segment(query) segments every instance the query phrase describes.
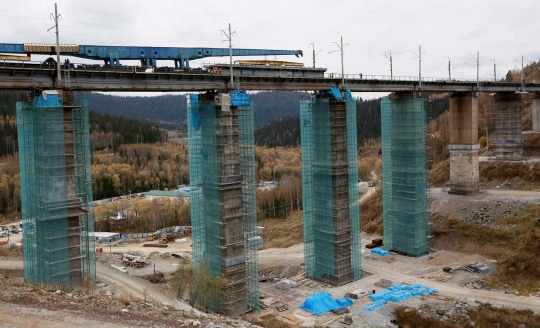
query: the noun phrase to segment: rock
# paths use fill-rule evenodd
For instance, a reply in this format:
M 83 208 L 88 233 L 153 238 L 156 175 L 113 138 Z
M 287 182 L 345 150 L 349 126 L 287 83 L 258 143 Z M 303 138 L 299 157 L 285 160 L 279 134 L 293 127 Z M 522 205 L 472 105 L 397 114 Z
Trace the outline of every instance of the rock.
M 71 297 L 74 295 L 71 293 L 67 293 L 66 296 Z
M 486 289 L 487 288 L 487 284 L 485 280 L 481 280 L 480 279 L 479 284 L 482 289 Z
M 288 279 L 284 279 L 275 284 L 276 289 L 285 290 L 292 288 L 294 288 L 299 286 L 298 283 Z
M 470 322 L 469 325 L 469 326 L 474 327 L 475 327 L 475 323 L 474 322 Z
M 506 294 L 512 294 L 510 291 L 506 290 L 503 292 Z
M 201 325 L 200 321 L 196 320 L 192 322 L 192 326 L 196 327 Z
M 513 294 L 518 295 L 519 295 L 519 291 L 518 293 L 517 291 Z
M 55 294 L 61 294 L 62 293 L 61 290 L 56 290 Z
M 94 286 L 97 288 L 100 288 L 105 287 L 108 285 L 104 283 L 98 283 Z
M 508 289 L 510 287 L 508 286 L 510 285 L 507 284 L 503 285 L 504 290 L 505 289 Z
M 437 309 L 437 314 L 440 315 L 446 315 L 448 311 L 449 310 L 443 309 Z
M 121 309 L 122 314 L 123 313 L 126 313 L 130 311 L 127 309 Z

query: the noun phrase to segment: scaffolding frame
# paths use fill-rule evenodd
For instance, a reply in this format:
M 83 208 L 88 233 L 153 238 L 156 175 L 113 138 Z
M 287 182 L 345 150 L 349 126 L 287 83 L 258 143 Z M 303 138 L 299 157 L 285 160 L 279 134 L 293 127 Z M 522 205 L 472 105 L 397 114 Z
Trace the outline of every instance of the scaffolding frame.
M 428 203 L 426 189 L 426 146 L 425 133 L 426 117 L 423 98 L 417 98 L 413 95 L 392 94 L 391 97 L 382 98 L 381 105 L 383 175 L 383 205 L 384 247 L 389 250 L 394 250 L 405 253 L 410 256 L 421 256 L 427 254 L 428 244 L 427 238 L 430 233 L 427 221 Z
M 495 137 L 492 143 L 495 153 L 496 159 L 513 160 L 521 160 L 523 151 L 522 122 L 521 100 L 520 96 L 513 93 L 496 94 L 495 101 L 495 105 L 491 113 L 491 119 L 494 124 L 494 129 L 493 133 Z
M 360 241 L 360 216 L 359 209 L 356 110 L 356 103 L 353 99 L 341 100 L 332 97 L 324 98 L 319 96 L 301 100 L 300 104 L 301 130 L 304 219 L 304 253 L 307 278 L 324 281 L 334 285 L 342 285 L 361 278 Z
M 83 99 L 74 101 L 71 92 L 61 90 L 48 94 L 29 95 L 29 102 L 17 102 L 17 122 L 19 141 L 19 160 L 20 164 L 23 237 L 24 272 L 25 280 L 38 284 L 66 285 L 76 287 L 81 286 L 84 276 L 94 280 L 96 275 L 94 240 L 92 236 L 94 225 L 92 193 L 91 161 L 88 110 L 87 101 Z
M 253 128 L 253 111 L 251 105 L 241 106 L 233 106 L 229 95 L 210 92 L 191 95 L 188 99 L 188 144 L 191 194 L 191 208 L 193 232 L 193 256 L 196 263 L 209 262 L 213 275 L 220 275 L 228 280 L 229 287 L 221 304 L 211 304 L 212 310 L 221 311 L 229 315 L 241 315 L 252 309 L 259 309 L 258 274 L 258 259 L 257 254 L 258 244 L 256 202 L 255 165 L 255 154 Z

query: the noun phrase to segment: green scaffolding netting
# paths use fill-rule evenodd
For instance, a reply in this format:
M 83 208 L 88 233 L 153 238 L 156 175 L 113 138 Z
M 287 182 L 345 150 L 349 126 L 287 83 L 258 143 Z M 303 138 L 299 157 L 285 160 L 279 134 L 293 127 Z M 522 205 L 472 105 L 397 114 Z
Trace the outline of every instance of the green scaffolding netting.
M 22 208 L 24 272 L 25 280 L 40 284 L 52 284 L 75 285 L 80 284 L 85 276 L 95 281 L 95 254 L 93 234 L 94 229 L 91 176 L 91 161 L 87 102 L 83 99 L 66 109 L 56 95 L 38 96 L 29 103 L 17 102 L 17 118 Z
M 426 118 L 424 108 L 424 100 L 420 98 L 398 99 L 390 99 L 386 96 L 381 103 L 382 145 L 383 167 L 383 209 L 384 231 L 384 247 L 389 250 L 396 250 L 406 253 L 411 256 L 421 256 L 427 253 L 427 244 L 428 226 L 427 221 L 426 178 L 425 129 Z
M 340 285 L 361 278 L 360 247 L 360 217 L 359 208 L 356 115 L 356 104 L 354 100 L 340 101 L 329 98 L 311 98 L 300 101 L 300 113 L 302 160 L 304 235 L 304 251 L 306 271 L 309 278 L 323 280 L 335 285 Z
M 188 105 L 188 142 L 191 194 L 191 217 L 193 229 L 193 257 L 195 262 L 200 263 L 206 260 L 210 265 L 213 273 L 228 278 L 229 290 L 222 306 L 224 312 L 235 315 L 246 313 L 249 308 L 259 309 L 258 268 L 258 259 L 257 255 L 258 243 L 256 207 L 255 158 L 253 127 L 253 110 L 251 106 L 231 106 L 229 95 L 208 93 L 199 95 L 190 95 Z

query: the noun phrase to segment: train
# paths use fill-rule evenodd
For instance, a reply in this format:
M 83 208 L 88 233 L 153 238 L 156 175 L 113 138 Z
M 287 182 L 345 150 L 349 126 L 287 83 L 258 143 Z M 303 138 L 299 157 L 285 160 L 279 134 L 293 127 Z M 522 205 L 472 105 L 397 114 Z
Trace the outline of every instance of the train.
M 285 78 L 292 77 L 323 78 L 327 69 L 306 67 L 301 63 L 281 61 L 247 60 L 237 60 L 233 65 L 233 71 L 235 76 L 242 77 L 281 77 Z M 162 73 L 195 74 L 211 74 L 230 75 L 230 65 L 225 63 L 211 64 L 206 64 L 199 68 L 179 68 L 163 66 L 159 67 L 153 67 L 129 66 L 127 65 L 117 66 L 94 64 L 75 64 L 67 61 L 60 65 L 63 70 L 68 69 L 74 71 L 80 70 L 113 71 L 128 71 L 142 73 Z M 56 61 L 53 57 L 49 57 L 41 63 L 4 60 L 0 62 L 0 67 L 27 68 L 31 67 L 52 69 L 56 68 Z
M 298 77 L 319 78 L 323 78 L 327 68 L 314 68 L 306 67 L 301 63 L 278 61 L 268 61 L 256 60 L 252 61 L 244 60 L 238 60 L 232 65 L 234 75 L 242 77 L 258 77 L 262 76 L 275 77 Z M 209 71 L 215 74 L 230 75 L 230 64 L 210 64 L 204 67 Z

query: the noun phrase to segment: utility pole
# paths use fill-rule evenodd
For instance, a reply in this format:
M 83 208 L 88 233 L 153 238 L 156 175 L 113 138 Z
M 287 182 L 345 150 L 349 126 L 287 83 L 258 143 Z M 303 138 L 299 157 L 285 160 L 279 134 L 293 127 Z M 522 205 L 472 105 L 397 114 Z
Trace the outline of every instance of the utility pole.
M 319 50 L 316 54 L 315 49 L 314 43 L 310 43 L 310 45 L 311 45 L 313 49 L 312 48 L 313 52 L 313 59 L 312 57 L 313 63 L 313 68 L 317 67 L 316 66 L 316 55 L 321 51 L 323 50 Z
M 331 53 L 341 51 L 341 71 L 342 83 L 342 87 L 343 91 L 345 89 L 344 74 L 344 51 L 343 53 L 344 48 L 343 39 L 341 35 L 340 42 L 341 43 L 333 42 L 338 46 L 339 50 L 328 52 Z M 347 45 L 349 44 L 344 44 Z
M 480 59 L 479 55 L 479 51 L 477 51 L 477 58 L 476 56 L 477 62 L 477 90 L 479 90 L 479 59 Z
M 524 92 L 524 62 L 523 57 L 522 55 L 521 67 L 522 65 L 521 70 L 521 91 Z
M 421 68 L 421 61 L 422 63 L 421 56 L 422 55 L 421 44 L 419 47 L 419 53 L 417 54 L 413 52 L 419 59 L 419 90 L 421 93 L 422 85 Z
M 494 64 L 494 82 L 495 82 L 497 81 L 496 76 L 496 63 L 495 59 L 492 59 L 492 60 Z
M 231 89 L 234 89 L 233 70 L 232 51 L 232 35 L 236 33 L 237 32 L 231 32 L 231 24 L 229 23 L 228 29 L 228 33 L 227 33 L 223 30 L 220 31 L 227 37 L 227 40 L 223 40 L 222 42 L 229 40 L 229 46 L 230 66 L 230 85 Z
M 449 80 L 451 80 L 451 65 L 450 56 L 448 56 L 444 58 L 448 58 L 448 72 Z
M 489 138 L 488 125 L 486 125 L 486 147 L 487 147 L 486 151 L 489 151 Z
M 60 17 L 57 12 L 57 3 L 55 3 L 55 12 L 53 16 L 52 12 L 50 15 L 51 19 L 55 21 L 55 26 L 51 27 L 46 31 L 49 31 L 54 28 L 55 28 L 56 32 L 56 44 L 57 64 L 57 87 L 60 88 L 61 86 L 61 70 L 60 65 L 61 67 L 60 58 L 60 50 L 59 37 L 59 33 L 58 20 Z
M 387 51 L 386 51 L 384 56 L 389 59 L 390 63 L 390 68 L 391 80 L 393 80 L 393 70 L 392 57 L 391 50 L 389 50 Z M 385 54 L 388 52 L 389 54 L 390 55 Z

